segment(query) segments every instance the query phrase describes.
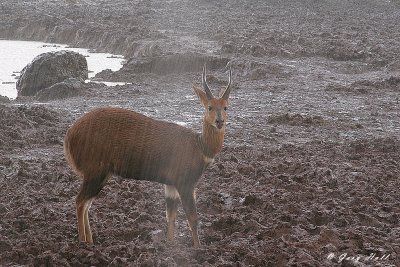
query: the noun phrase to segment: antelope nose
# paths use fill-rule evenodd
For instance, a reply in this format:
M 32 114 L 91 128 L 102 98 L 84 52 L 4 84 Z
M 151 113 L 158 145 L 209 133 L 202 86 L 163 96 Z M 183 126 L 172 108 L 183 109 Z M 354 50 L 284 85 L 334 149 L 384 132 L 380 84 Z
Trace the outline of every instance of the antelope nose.
M 216 119 L 216 125 L 218 129 L 221 129 L 222 128 L 224 123 L 224 119 Z

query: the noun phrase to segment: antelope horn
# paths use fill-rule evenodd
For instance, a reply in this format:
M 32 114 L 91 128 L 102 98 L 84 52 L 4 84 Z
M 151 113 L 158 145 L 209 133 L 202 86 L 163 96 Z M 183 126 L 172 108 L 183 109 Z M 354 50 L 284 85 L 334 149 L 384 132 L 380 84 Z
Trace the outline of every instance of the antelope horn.
M 224 93 L 222 97 L 223 99 L 228 100 L 229 95 L 231 90 L 232 74 L 232 71 L 230 67 L 229 72 L 229 81 Z
M 204 64 L 202 78 L 202 85 L 204 89 L 208 99 L 210 100 L 210 99 L 214 98 L 212 93 L 209 88 L 206 80 L 206 64 Z

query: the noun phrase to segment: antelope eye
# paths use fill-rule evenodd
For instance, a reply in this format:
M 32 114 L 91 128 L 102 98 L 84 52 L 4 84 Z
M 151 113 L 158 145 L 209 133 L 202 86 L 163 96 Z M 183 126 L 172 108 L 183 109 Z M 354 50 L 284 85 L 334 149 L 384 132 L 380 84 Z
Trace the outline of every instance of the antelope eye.
M 212 111 L 212 107 L 210 106 L 208 106 L 208 110 L 211 111 Z
M 227 111 L 229 109 L 226 107 L 224 107 L 224 110 Z

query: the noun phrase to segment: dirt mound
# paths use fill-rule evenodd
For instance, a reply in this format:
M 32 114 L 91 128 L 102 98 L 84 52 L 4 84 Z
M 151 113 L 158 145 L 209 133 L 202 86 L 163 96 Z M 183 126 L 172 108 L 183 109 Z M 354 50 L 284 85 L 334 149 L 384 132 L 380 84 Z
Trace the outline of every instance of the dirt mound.
M 189 53 L 183 54 L 176 54 L 168 56 L 145 58 L 134 58 L 127 62 L 117 73 L 125 73 L 125 72 L 133 74 L 144 73 L 152 73 L 160 75 L 165 75 L 175 73 L 196 72 L 200 72 L 204 64 L 206 64 L 209 70 L 215 70 L 220 69 L 226 67 L 227 63 L 229 62 L 229 58 L 222 58 L 203 55 L 199 54 Z
M 37 140 L 40 135 L 40 144 L 59 144 L 61 141 L 59 134 L 53 127 L 59 122 L 59 114 L 42 106 L 20 106 L 16 107 L 12 106 L 0 105 L 0 144 L 3 150 L 11 150 L 17 148 L 22 148 L 26 146 L 32 145 L 31 140 Z
M 391 76 L 388 78 L 376 80 L 364 80 L 356 81 L 348 85 L 330 84 L 326 87 L 326 90 L 331 91 L 344 92 L 344 93 L 348 92 L 359 93 L 369 93 L 378 92 L 383 89 L 398 90 L 400 89 L 400 77 Z

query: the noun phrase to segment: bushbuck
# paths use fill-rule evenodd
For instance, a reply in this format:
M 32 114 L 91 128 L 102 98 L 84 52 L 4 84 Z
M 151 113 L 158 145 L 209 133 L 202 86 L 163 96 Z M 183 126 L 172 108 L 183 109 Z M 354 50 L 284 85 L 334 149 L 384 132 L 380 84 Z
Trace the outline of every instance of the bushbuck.
M 180 199 L 191 230 L 194 247 L 200 246 L 197 229 L 198 225 L 198 218 L 194 191 L 197 183 L 203 172 L 222 148 L 227 118 L 228 97 L 231 91 L 232 73 L 230 69 L 229 74 L 229 82 L 221 97 L 214 97 L 206 81 L 206 68 L 204 64 L 202 76 L 202 85 L 204 92 L 199 86 L 193 85 L 194 90 L 205 109 L 202 132 L 198 133 L 190 129 L 174 123 L 154 119 L 132 111 L 120 108 L 105 107 L 96 109 L 79 118 L 67 131 L 64 141 L 64 150 L 66 159 L 72 168 L 82 179 L 81 187 L 76 199 L 76 208 L 79 238 L 81 242 L 93 243 L 92 235 L 88 215 L 89 209 L 93 200 L 99 193 L 110 175 L 117 175 L 124 178 L 153 181 L 165 184 L 166 211 L 167 223 L 167 240 L 174 240 L 175 223 L 178 203 Z

